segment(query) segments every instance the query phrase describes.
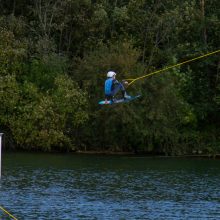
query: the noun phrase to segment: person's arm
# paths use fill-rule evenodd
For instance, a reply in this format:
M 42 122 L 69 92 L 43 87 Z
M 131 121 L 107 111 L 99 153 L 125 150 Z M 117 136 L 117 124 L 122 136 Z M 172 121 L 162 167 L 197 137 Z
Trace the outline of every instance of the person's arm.
M 113 81 L 113 85 L 121 84 L 120 83 L 118 80 L 114 79 Z

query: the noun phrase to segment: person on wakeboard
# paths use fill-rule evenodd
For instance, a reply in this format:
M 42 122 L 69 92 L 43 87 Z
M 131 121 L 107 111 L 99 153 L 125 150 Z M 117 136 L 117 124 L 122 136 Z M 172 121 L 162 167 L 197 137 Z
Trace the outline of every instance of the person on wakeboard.
M 130 98 L 132 97 L 128 95 L 123 84 L 125 84 L 128 82 L 124 81 L 123 80 L 121 84 L 117 79 L 116 81 L 116 73 L 114 71 L 110 71 L 108 72 L 107 73 L 107 78 L 105 82 L 105 101 L 111 100 L 114 101 L 114 97 L 120 90 L 122 93 L 122 95 L 125 100 Z

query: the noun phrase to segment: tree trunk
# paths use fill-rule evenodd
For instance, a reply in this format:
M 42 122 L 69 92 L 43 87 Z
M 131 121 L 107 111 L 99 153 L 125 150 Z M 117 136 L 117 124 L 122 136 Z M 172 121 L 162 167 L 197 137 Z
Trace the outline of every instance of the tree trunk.
M 16 0 L 14 0 L 13 3 L 12 15 L 15 15 L 16 2 Z
M 204 27 L 203 28 L 203 40 L 206 46 L 207 44 L 207 31 L 205 21 L 205 0 L 200 0 L 201 8 L 201 19 Z

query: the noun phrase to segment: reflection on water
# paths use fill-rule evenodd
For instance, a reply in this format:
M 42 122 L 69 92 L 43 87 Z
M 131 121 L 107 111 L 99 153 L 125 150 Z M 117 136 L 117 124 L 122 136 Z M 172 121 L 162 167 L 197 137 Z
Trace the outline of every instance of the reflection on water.
M 0 184 L 0 205 L 4 206 L 19 219 L 114 219 L 216 219 L 220 218 L 220 161 L 216 160 L 182 159 L 170 159 L 139 157 L 113 156 L 75 155 L 59 155 L 39 154 L 9 153 L 3 155 L 3 175 Z M 6 219 L 0 211 L 0 218 Z

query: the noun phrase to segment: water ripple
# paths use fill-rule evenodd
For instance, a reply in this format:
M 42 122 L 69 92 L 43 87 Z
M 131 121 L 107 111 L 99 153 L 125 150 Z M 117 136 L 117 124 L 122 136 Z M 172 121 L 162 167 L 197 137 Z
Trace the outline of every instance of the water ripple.
M 4 164 L 4 174 L 0 184 L 0 204 L 9 209 L 18 219 L 48 219 L 140 219 L 216 219 L 220 218 L 220 192 L 219 188 L 220 168 L 218 161 L 194 160 L 170 160 L 143 158 L 105 157 L 64 156 L 60 155 L 54 161 L 54 156 L 48 155 L 33 155 L 17 156 L 16 164 L 13 163 L 12 155 L 8 155 L 8 159 Z M 25 162 L 27 157 L 32 157 L 32 160 Z M 36 159 L 40 160 L 41 164 L 35 164 Z

